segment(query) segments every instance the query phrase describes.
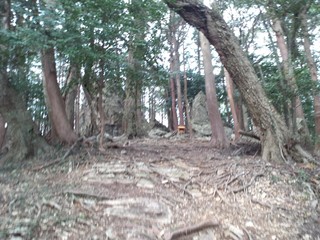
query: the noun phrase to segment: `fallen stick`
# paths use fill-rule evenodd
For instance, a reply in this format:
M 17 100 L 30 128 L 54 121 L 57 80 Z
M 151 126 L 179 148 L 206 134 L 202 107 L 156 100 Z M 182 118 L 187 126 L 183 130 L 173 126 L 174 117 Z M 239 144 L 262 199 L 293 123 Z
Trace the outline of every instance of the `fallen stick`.
M 239 134 L 240 134 L 244 136 L 250 137 L 255 139 L 260 140 L 260 137 L 255 134 L 252 132 L 247 132 L 240 130 L 239 129 Z
M 258 172 L 260 173 L 255 174 L 251 179 L 249 183 L 244 186 L 233 190 L 229 190 L 228 192 L 237 193 L 245 190 L 251 186 L 257 177 L 259 177 L 264 175 L 263 172 Z
M 172 232 L 172 233 L 165 234 L 165 240 L 173 240 L 178 238 L 184 236 L 195 233 L 208 228 L 213 228 L 219 226 L 219 224 L 218 222 L 213 220 L 208 220 L 210 221 L 205 221 L 200 223 L 193 226 L 185 227 Z

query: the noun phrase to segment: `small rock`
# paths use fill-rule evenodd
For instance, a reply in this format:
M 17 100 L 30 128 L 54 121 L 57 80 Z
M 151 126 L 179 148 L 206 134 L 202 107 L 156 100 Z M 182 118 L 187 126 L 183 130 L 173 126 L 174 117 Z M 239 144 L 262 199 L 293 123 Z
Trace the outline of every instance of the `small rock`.
M 223 174 L 224 173 L 226 172 L 222 169 L 218 169 L 217 172 L 218 177 L 219 176 Z
M 144 178 L 140 179 L 137 183 L 137 186 L 139 187 L 146 188 L 150 188 L 148 189 L 154 188 L 154 183 L 148 179 L 145 179 Z
M 312 238 L 309 234 L 305 234 L 302 239 L 305 240 L 311 240 Z
M 126 155 L 127 153 L 127 151 L 123 149 L 124 150 L 121 150 L 120 154 L 122 155 Z
M 310 202 L 312 203 L 310 205 L 312 209 L 316 209 L 318 205 L 318 200 L 314 200 Z
M 112 229 L 108 229 L 107 231 L 106 229 L 105 235 L 106 233 L 106 238 L 107 240 L 111 240 L 115 239 L 115 236 Z
M 254 225 L 252 221 L 247 221 L 245 224 L 246 227 L 251 228 L 249 227 L 254 227 Z

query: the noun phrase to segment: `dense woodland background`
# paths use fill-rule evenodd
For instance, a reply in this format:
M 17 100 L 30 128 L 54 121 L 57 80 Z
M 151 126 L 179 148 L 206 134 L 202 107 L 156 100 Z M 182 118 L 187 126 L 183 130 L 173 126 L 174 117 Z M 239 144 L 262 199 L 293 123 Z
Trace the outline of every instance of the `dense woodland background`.
M 144 137 L 157 121 L 175 132 L 179 125 L 185 125 L 192 134 L 192 102 L 199 91 L 206 92 L 208 110 L 211 121 L 213 146 L 224 148 L 228 145 L 222 125 L 234 128 L 235 143 L 241 132 L 254 132 L 259 135 L 259 123 L 253 121 L 245 99 L 220 61 L 217 53 L 210 46 L 205 36 L 188 24 L 162 1 L 142 0 L 118 1 L 110 0 L 79 1 L 73 0 L 3 0 L 0 4 L 1 27 L 0 32 L 0 155 L 5 160 L 21 160 L 31 155 L 38 154 L 47 149 L 47 144 L 72 144 L 81 136 L 87 137 L 106 132 L 116 135 L 124 134 L 128 137 Z M 307 149 L 316 153 L 320 150 L 320 99 L 317 67 L 320 59 L 319 43 L 320 31 L 320 5 L 318 0 L 278 0 L 270 1 L 244 0 L 234 1 L 220 1 L 209 7 L 223 16 L 258 76 L 258 82 L 263 88 L 270 102 L 280 114 L 294 139 Z M 100 144 L 103 145 L 104 138 L 100 138 Z M 201 4 L 195 1 L 184 2 Z M 197 14 L 199 20 L 204 16 Z

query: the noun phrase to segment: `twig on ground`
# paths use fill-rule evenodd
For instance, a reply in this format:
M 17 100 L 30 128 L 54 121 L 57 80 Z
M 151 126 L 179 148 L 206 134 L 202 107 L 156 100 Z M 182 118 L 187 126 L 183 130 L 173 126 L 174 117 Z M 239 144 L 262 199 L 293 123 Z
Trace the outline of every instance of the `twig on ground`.
M 260 202 L 260 201 L 253 199 L 251 199 L 251 202 L 262 206 L 262 207 L 266 207 L 270 209 L 272 209 L 272 206 L 269 204 Z
M 205 221 L 195 225 L 187 227 L 182 228 L 172 232 L 172 233 L 165 234 L 165 240 L 173 240 L 178 238 L 184 236 L 195 233 L 208 228 L 214 228 L 219 226 L 219 222 L 214 220 L 208 220 L 210 221 Z
M 42 206 L 49 206 L 49 207 L 57 209 L 59 211 L 63 210 L 62 209 L 62 207 L 56 203 L 52 201 L 44 201 L 42 204 Z
M 178 189 L 183 191 L 183 193 L 186 193 L 192 197 L 193 197 L 193 194 L 188 190 L 183 187 L 181 187 L 175 183 L 166 176 L 152 167 L 149 167 L 150 171 L 151 170 L 162 177 L 167 181 L 171 183 L 172 185 Z
M 256 178 L 264 175 L 263 172 L 258 172 L 260 173 L 255 174 L 251 179 L 249 183 L 239 188 L 233 190 L 229 190 L 228 192 L 237 193 L 245 190 L 253 184 Z
M 86 197 L 91 198 L 95 198 L 99 200 L 108 200 L 112 199 L 111 197 L 103 195 L 99 195 L 91 193 L 87 193 L 82 191 L 74 190 L 69 190 L 62 192 L 65 194 L 70 194 L 80 197 L 84 198 Z
M 227 205 L 231 207 L 233 207 L 232 204 L 229 203 L 222 194 L 219 190 L 216 190 L 216 192 L 223 202 Z

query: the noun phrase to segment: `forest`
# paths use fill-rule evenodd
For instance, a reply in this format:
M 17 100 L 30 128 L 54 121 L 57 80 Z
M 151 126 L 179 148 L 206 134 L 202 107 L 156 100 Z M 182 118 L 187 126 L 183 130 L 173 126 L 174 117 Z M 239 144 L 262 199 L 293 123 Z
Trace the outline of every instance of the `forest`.
M 320 56 L 320 2 L 316 0 L 238 0 L 216 1 L 188 0 L 85 0 L 0 0 L 0 190 L 0 235 L 0 239 L 52 239 L 89 239 L 154 239 L 318 239 L 320 234 L 316 226 L 320 223 L 320 99 L 319 70 Z M 221 205 L 215 221 L 207 210 L 212 208 L 209 202 L 218 198 Z M 248 221 L 247 211 L 253 205 L 264 210 Z M 99 208 L 108 218 L 103 223 L 93 217 Z M 273 228 L 282 221 L 283 216 L 287 221 L 281 232 Z M 127 231 L 121 228 L 117 219 L 123 215 Z M 189 206 L 184 221 L 177 216 Z M 287 207 L 280 199 L 290 198 L 291 203 Z M 139 220 L 144 222 L 144 228 L 135 228 Z M 258 188 L 271 190 L 264 196 Z M 224 221 L 222 211 L 233 220 Z M 272 216 L 268 223 L 263 222 L 265 215 Z M 86 227 L 79 233 L 79 222 Z M 26 189 L 30 189 L 32 196 L 26 196 Z M 98 228 L 104 224 L 112 227 L 103 229 Z M 19 188 L 13 190 L 16 180 Z

